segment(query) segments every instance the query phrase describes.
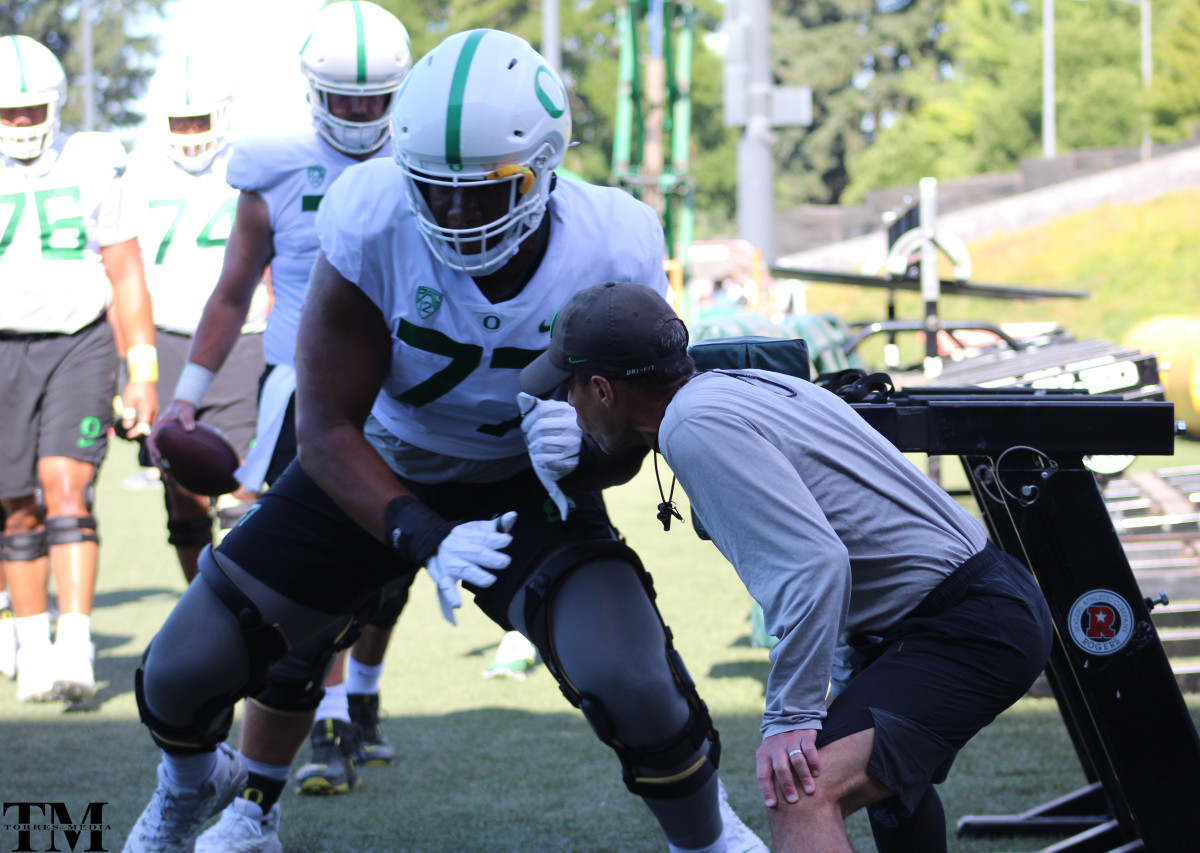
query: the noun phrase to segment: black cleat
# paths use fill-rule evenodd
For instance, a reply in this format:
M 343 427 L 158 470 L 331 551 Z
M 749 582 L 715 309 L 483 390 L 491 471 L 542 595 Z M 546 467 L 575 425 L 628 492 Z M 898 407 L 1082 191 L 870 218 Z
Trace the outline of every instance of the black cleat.
M 361 783 L 356 764 L 359 753 L 359 740 L 356 727 L 350 723 L 335 719 L 318 719 L 311 734 L 312 760 L 298 770 L 295 777 L 297 793 L 308 795 L 330 795 L 347 793 Z
M 396 751 L 381 728 L 379 710 L 379 694 L 348 694 L 349 715 L 357 728 L 360 740 L 359 763 L 363 766 L 385 766 L 393 763 L 396 757 Z

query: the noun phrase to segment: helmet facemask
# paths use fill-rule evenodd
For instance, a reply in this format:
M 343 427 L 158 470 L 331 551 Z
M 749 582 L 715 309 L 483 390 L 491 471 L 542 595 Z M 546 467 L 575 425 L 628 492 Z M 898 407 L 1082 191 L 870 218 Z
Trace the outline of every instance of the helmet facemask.
M 190 173 L 200 173 L 210 166 L 217 155 L 226 145 L 229 127 L 228 113 L 230 104 L 229 99 L 216 104 L 209 112 L 180 111 L 167 116 L 167 143 L 171 158 L 182 168 Z M 190 119 L 208 118 L 207 129 L 194 132 L 179 132 L 172 128 L 172 119 Z
M 351 156 L 372 153 L 382 147 L 390 135 L 389 114 L 393 95 L 398 85 L 381 86 L 382 91 L 364 91 L 367 87 L 334 86 L 323 83 L 310 76 L 308 97 L 312 112 L 314 126 L 322 137 L 335 149 Z M 329 99 L 331 94 L 353 97 L 380 97 L 386 99 L 380 118 L 367 121 L 355 121 L 339 118 L 331 109 Z
M 415 169 L 402 162 L 410 204 L 418 227 L 427 245 L 437 258 L 448 267 L 472 276 L 485 276 L 499 269 L 517 253 L 522 242 L 539 227 L 544 215 L 550 187 L 552 169 L 547 168 L 552 153 L 551 146 L 545 145 L 543 152 L 533 158 L 533 165 L 506 165 L 489 171 L 481 177 L 437 176 Z M 454 227 L 440 223 L 429 200 L 434 189 L 480 194 L 473 204 L 485 211 L 497 210 L 498 215 L 481 226 Z

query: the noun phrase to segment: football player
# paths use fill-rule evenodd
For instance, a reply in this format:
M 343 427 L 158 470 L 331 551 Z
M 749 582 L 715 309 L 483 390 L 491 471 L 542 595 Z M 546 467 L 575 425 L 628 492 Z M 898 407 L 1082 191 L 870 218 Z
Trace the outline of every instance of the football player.
M 125 152 L 119 140 L 109 133 L 60 133 L 59 122 L 67 91 L 62 65 L 50 50 L 30 37 L 0 36 L 0 399 L 0 429 L 5 449 L 0 467 L 0 491 L 5 519 L 0 545 L 15 616 L 17 697 L 25 701 L 59 700 L 84 702 L 95 692 L 90 621 L 98 563 L 97 521 L 92 515 L 93 484 L 112 423 L 118 359 L 106 311 L 111 302 L 127 348 L 130 380 L 124 391 L 124 427 L 145 434 L 157 413 L 155 331 L 134 228 L 121 202 Z M 47 587 L 50 568 L 55 574 L 60 615 L 52 645 Z
M 294 407 L 296 332 L 312 266 L 319 247 L 314 218 L 326 191 L 349 165 L 390 155 L 388 114 L 393 97 L 411 66 L 410 43 L 403 23 L 377 5 L 361 0 L 343 0 L 320 10 L 299 55 L 313 121 L 311 127 L 286 135 L 243 138 L 234 143 L 225 174 L 229 184 L 239 191 L 233 228 L 225 249 L 222 269 L 197 327 L 171 403 L 155 427 L 176 421 L 191 429 L 215 376 L 238 341 L 263 270 L 269 265 L 273 300 L 263 339 L 266 370 L 261 381 L 255 444 L 238 476 L 249 490 L 272 484 L 295 456 Z M 278 850 L 279 799 L 299 748 L 311 738 L 313 758 L 296 772 L 297 789 L 302 793 L 336 794 L 350 791 L 360 783 L 359 766 L 392 762 L 396 753 L 379 724 L 379 684 L 388 640 L 407 595 L 400 592 L 377 610 L 350 654 L 336 655 L 328 638 L 297 649 L 274 665 L 264 689 L 246 704 L 240 746 L 249 769 L 249 782 L 219 821 L 197 841 L 197 851 L 228 851 L 236 838 L 239 850 Z M 157 456 L 154 433 L 147 442 L 153 458 Z
M 233 87 L 227 64 L 205 53 L 182 52 L 162 62 L 151 83 L 152 111 L 149 137 L 134 153 L 126 179 L 143 221 L 138 236 L 153 304 L 159 357 L 158 396 L 169 400 L 177 383 L 204 307 L 217 281 L 239 194 L 225 182 L 230 150 L 228 143 Z M 257 413 L 257 380 L 264 368 L 262 338 L 271 296 L 261 284 L 254 289 L 248 315 L 221 370 L 216 375 L 194 419 L 220 429 L 244 459 L 254 437 Z M 175 548 L 186 580 L 194 579 L 199 552 L 213 541 L 212 514 L 215 509 L 221 531 L 228 530 L 252 503 L 254 495 L 247 491 L 216 500 L 186 491 L 168 474 L 164 477 L 168 540 Z
M 389 584 L 406 588 L 423 564 L 436 583 L 444 616 L 453 622 L 462 580 L 490 619 L 531 638 L 565 694 L 619 759 L 626 784 L 654 813 L 672 851 L 766 851 L 727 805 L 717 774 L 720 740 L 649 593 L 649 576 L 609 523 L 600 489 L 646 455 L 592 456 L 550 496 L 530 464 L 517 400 L 519 370 L 548 345 L 554 313 L 575 290 L 608 279 L 633 281 L 665 297 L 664 234 L 655 211 L 620 190 L 554 179 L 572 134 L 569 104 L 561 78 L 526 41 L 498 30 L 474 30 L 453 35 L 416 64 L 399 93 L 392 115 L 396 162 L 380 158 L 349 168 L 326 196 L 317 222 L 322 243 L 301 321 L 297 348 L 299 457 L 215 551 L 204 551 L 198 576 L 150 646 L 139 683 L 143 718 L 163 752 L 159 787 L 133 831 L 136 839 L 171 826 L 176 845 L 236 791 L 241 761 L 223 745 L 231 705 L 281 646 L 340 631 Z M 212 640 L 204 646 L 180 642 L 201 619 Z M 525 415 L 528 429 L 556 429 L 536 406 Z

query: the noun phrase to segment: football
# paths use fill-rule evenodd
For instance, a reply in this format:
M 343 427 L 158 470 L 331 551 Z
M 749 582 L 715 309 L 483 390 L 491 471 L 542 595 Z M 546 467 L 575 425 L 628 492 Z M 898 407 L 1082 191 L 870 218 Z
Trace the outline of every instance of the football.
M 195 431 L 187 432 L 179 422 L 169 422 L 158 431 L 155 440 L 162 462 L 162 469 L 178 482 L 183 488 L 196 494 L 214 497 L 234 491 L 241 486 L 233 475 L 241 463 L 237 451 L 220 430 L 202 423 L 195 423 Z

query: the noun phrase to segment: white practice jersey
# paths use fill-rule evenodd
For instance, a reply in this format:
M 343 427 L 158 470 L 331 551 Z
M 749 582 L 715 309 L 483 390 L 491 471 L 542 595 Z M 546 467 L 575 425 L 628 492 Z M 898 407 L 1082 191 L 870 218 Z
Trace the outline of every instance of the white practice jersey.
M 312 267 L 320 247 L 316 224 L 316 212 L 325 194 L 338 176 L 357 161 L 331 147 L 311 128 L 281 136 L 250 137 L 236 142 L 227 170 L 227 181 L 235 189 L 256 192 L 267 202 L 274 236 L 274 256 L 270 265 L 274 302 L 264 337 L 264 354 L 268 364 L 293 365 L 297 329 Z M 391 159 L 391 148 L 386 145 L 374 157 Z
M 550 232 L 545 254 L 536 273 L 515 298 L 494 305 L 483 297 L 472 278 L 444 266 L 430 254 L 410 213 L 400 168 L 391 160 L 369 162 L 348 170 L 331 191 L 318 218 L 322 248 L 331 264 L 381 308 L 393 340 L 391 368 L 371 413 L 399 440 L 437 454 L 472 460 L 496 460 L 526 453 L 516 400 L 520 369 L 549 346 L 551 322 L 559 308 L 578 290 L 611 280 L 641 282 L 665 296 L 664 235 L 655 211 L 621 190 L 560 179 L 549 200 Z
M 136 228 L 122 199 L 126 153 L 117 136 L 105 133 L 55 134 L 52 146 L 30 165 L 0 155 L 0 331 L 74 333 L 98 318 L 112 301 L 112 288 L 101 262 L 100 249 L 136 237 Z
M 225 182 L 229 148 L 219 154 L 207 170 L 190 174 L 169 157 L 165 146 L 147 141 L 133 153 L 126 179 L 128 204 L 139 215 L 138 235 L 157 328 L 193 336 L 220 274 L 226 245 L 232 227 L 239 193 Z M 242 333 L 261 332 L 265 328 L 270 296 L 261 284 L 254 294 Z

